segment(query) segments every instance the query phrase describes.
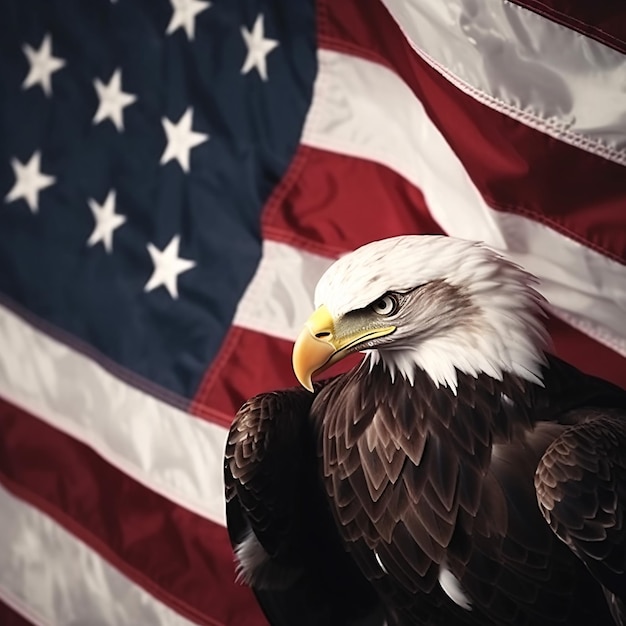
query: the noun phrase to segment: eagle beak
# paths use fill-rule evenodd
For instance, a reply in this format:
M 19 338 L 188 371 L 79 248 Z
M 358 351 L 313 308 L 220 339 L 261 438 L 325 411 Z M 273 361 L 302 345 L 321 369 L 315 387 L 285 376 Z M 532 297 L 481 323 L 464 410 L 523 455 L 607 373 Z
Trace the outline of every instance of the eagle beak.
M 313 393 L 312 376 L 330 366 L 329 362 L 339 349 L 335 342 L 335 328 L 334 321 L 326 306 L 322 305 L 308 319 L 295 342 L 292 353 L 292 363 L 294 372 L 299 382 L 308 390 Z
M 355 350 L 350 350 L 365 341 L 389 334 L 396 330 L 395 326 L 371 328 L 364 327 L 363 320 L 358 321 L 352 330 L 350 323 L 345 318 L 335 321 L 326 306 L 322 304 L 309 318 L 295 342 L 292 353 L 292 363 L 294 372 L 299 382 L 308 390 L 313 392 L 312 377 L 322 372 Z

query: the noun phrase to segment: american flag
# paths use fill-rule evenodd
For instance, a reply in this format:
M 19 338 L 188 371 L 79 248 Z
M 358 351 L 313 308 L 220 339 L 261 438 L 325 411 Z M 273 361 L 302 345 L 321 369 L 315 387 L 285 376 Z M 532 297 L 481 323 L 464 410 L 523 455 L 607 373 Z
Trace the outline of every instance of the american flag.
M 227 427 L 240 404 L 254 393 L 297 384 L 290 367 L 290 345 L 311 309 L 314 284 L 334 258 L 370 240 L 405 233 L 441 233 L 485 241 L 509 254 L 541 279 L 541 290 L 553 305 L 549 325 L 558 354 L 585 370 L 626 386 L 626 9 L 623 2 L 573 3 L 563 0 L 341 0 L 2 0 L 0 8 L 0 346 L 0 623 L 48 625 L 168 625 L 259 626 L 266 623 L 249 590 L 237 584 L 223 516 L 222 455 Z

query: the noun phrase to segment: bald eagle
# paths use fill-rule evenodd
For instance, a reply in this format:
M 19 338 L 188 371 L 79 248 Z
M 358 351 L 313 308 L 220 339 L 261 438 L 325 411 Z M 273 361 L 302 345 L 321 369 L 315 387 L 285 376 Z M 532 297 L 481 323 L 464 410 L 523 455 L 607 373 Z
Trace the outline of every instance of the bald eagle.
M 581 626 L 626 624 L 625 526 L 626 500 L 626 392 L 602 380 L 586 375 L 550 354 L 548 336 L 543 324 L 544 304 L 531 275 L 485 245 L 442 236 L 403 236 L 370 243 L 336 261 L 321 278 L 315 292 L 315 309 L 293 347 L 293 368 L 303 387 L 259 395 L 242 406 L 230 430 L 224 458 L 228 524 L 242 580 L 251 585 L 272 624 L 451 625 Z M 356 350 L 366 355 L 354 370 L 321 382 L 311 382 L 330 366 Z

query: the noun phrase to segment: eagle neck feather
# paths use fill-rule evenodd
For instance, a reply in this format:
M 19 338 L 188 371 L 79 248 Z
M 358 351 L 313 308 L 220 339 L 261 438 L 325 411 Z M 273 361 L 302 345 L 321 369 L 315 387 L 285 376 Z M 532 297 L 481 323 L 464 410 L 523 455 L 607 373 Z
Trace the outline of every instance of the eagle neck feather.
M 408 381 L 401 377 L 390 384 L 388 368 L 380 362 L 367 367 L 361 366 L 346 375 L 345 387 L 337 386 L 340 396 L 335 399 L 346 422 L 345 441 L 350 447 L 375 419 L 395 422 L 386 427 L 403 438 L 412 439 L 417 437 L 434 436 L 447 440 L 457 433 L 459 452 L 474 454 L 477 448 L 490 445 L 496 441 L 510 441 L 522 431 L 533 427 L 535 415 L 530 408 L 544 392 L 543 387 L 514 374 L 504 373 L 501 380 L 482 373 L 475 377 L 458 371 L 456 389 L 437 385 L 425 371 L 416 370 L 413 381 Z M 369 448 L 373 446 L 370 434 Z

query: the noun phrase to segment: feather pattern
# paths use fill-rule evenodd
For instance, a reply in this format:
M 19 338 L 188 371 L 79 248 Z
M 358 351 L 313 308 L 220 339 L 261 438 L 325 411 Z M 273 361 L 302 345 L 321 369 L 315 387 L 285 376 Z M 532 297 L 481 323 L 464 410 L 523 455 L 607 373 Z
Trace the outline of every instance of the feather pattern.
M 457 393 L 436 388 L 428 376 L 390 386 L 383 367 L 361 368 L 317 386 L 314 397 L 300 389 L 259 396 L 243 406 L 232 426 L 227 445 L 225 471 L 229 532 L 236 547 L 252 534 L 259 545 L 245 545 L 259 570 L 247 576 L 272 623 L 350 624 L 346 615 L 356 611 L 354 624 L 381 624 L 384 618 L 390 626 L 497 625 L 535 626 L 620 624 L 623 617 L 623 511 L 625 504 L 624 446 L 626 393 L 585 375 L 551 356 L 543 374 L 545 388 L 510 375 L 498 380 L 460 375 Z M 449 581 L 456 580 L 464 595 L 451 600 Z M 303 607 L 309 606 L 310 622 L 301 621 Z M 375 600 L 378 595 L 385 605 L 385 618 Z M 349 564 L 342 542 L 358 567 Z M 330 615 L 344 615 L 334 623 Z
M 552 442 L 540 461 L 535 477 L 535 484 L 541 511 L 553 530 L 584 562 L 610 592 L 622 598 L 626 597 L 626 476 L 626 423 L 623 412 L 612 409 L 596 409 L 589 411 L 572 410 L 567 417 L 575 423 Z

